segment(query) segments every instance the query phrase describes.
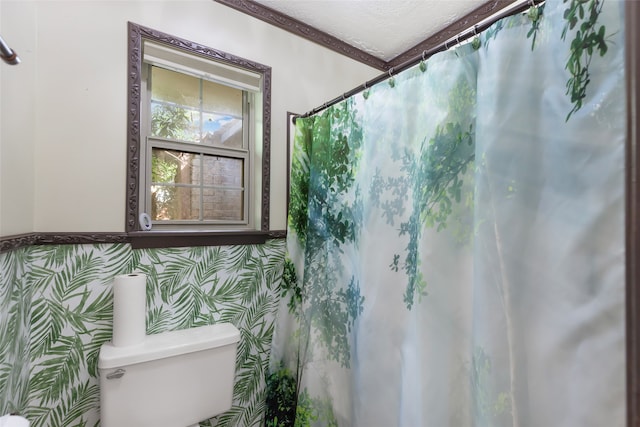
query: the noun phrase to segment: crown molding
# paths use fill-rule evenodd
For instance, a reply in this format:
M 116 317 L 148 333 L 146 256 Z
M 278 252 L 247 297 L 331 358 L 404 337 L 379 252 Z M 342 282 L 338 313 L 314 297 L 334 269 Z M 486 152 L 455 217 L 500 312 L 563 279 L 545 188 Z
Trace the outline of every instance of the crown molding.
M 489 0 L 440 31 L 389 61 L 385 61 L 372 55 L 318 29 L 273 9 L 251 0 L 213 0 L 219 3 L 232 8 L 315 43 L 362 63 L 382 71 L 386 71 L 413 58 L 414 58 L 452 38 L 488 18 L 502 9 L 507 7 L 517 0 Z
M 329 34 L 289 16 L 251 0 L 213 0 L 219 3 L 261 20 L 279 28 L 294 34 L 362 63 L 382 71 L 386 71 L 388 67 L 386 62 L 343 41 Z

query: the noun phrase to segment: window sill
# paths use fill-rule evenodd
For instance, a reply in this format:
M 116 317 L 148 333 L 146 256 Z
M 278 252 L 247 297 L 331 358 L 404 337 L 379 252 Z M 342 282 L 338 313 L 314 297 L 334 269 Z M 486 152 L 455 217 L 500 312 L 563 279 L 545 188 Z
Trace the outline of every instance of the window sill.
M 139 231 L 127 233 L 133 249 L 180 247 L 207 246 L 264 244 L 268 239 L 279 238 L 283 238 L 287 235 L 285 231 L 259 231 L 254 231 L 163 231 Z

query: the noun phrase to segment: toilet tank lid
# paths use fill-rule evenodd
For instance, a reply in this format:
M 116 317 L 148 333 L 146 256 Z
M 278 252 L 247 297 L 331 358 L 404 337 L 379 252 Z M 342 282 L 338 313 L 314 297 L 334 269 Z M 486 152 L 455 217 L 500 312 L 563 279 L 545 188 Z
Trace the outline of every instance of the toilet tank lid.
M 114 347 L 111 342 L 103 343 L 100 351 L 98 367 L 102 370 L 155 360 L 193 352 L 205 350 L 236 343 L 240 340 L 240 333 L 236 327 L 229 323 L 217 323 L 217 324 L 150 335 L 140 344 L 123 347 Z

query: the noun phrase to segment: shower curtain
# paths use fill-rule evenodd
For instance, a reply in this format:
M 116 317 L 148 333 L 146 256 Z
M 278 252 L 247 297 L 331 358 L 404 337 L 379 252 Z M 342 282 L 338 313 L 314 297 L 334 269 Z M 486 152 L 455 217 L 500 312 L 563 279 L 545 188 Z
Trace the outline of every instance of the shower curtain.
M 623 2 L 611 0 L 548 0 L 545 5 L 499 21 L 468 43 L 436 55 L 382 83 L 310 117 L 297 119 L 291 174 L 288 245 L 281 304 L 266 381 L 266 426 L 541 427 L 620 427 L 625 426 L 624 298 L 624 176 L 625 108 Z

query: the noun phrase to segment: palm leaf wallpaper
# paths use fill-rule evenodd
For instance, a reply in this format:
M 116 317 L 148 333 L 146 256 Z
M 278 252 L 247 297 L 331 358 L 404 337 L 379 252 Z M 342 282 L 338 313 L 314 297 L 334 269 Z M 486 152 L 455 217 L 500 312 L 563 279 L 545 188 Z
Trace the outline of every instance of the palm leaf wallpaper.
M 24 275 L 26 249 L 21 249 L 6 253 L 0 254 L 0 410 L 2 414 L 17 411 L 25 407 L 27 400 L 29 373 L 28 356 L 29 346 L 29 316 L 30 294 Z
M 126 244 L 35 246 L 0 254 L 1 281 L 0 288 L 0 413 L 19 412 L 29 418 L 33 427 L 99 426 L 99 389 L 97 364 L 100 346 L 112 337 L 112 280 L 116 275 L 137 271 L 147 274 L 147 334 L 207 325 L 218 322 L 231 322 L 242 332 L 236 363 L 233 409 L 202 425 L 233 426 L 249 426 L 261 424 L 264 408 L 264 381 L 279 294 L 278 288 L 284 265 L 284 241 L 274 239 L 264 245 L 133 250 Z

